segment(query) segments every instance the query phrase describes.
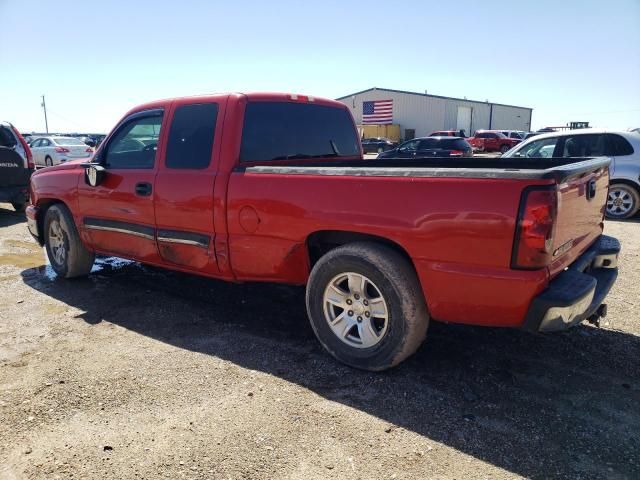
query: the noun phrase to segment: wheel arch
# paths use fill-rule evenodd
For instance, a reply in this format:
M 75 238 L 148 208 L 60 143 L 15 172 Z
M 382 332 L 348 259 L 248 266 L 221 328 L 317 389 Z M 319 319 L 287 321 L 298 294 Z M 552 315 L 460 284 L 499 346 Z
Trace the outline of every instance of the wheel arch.
M 38 231 L 38 242 L 42 247 L 45 243 L 44 232 L 44 222 L 46 215 L 47 210 L 51 207 L 57 204 L 62 204 L 68 207 L 65 202 L 59 199 L 55 198 L 40 198 L 37 203 L 38 213 L 36 219 Z
M 326 253 L 335 248 L 349 243 L 360 242 L 370 242 L 384 245 L 392 249 L 402 255 L 410 264 L 417 274 L 415 265 L 412 258 L 403 246 L 396 242 L 385 237 L 372 234 L 353 231 L 331 230 L 322 230 L 311 233 L 306 240 L 306 245 L 310 269 Z
M 610 186 L 616 184 L 623 184 L 631 187 L 635 189 L 638 194 L 640 195 L 640 177 L 638 182 L 631 179 L 625 178 L 611 178 L 610 181 Z

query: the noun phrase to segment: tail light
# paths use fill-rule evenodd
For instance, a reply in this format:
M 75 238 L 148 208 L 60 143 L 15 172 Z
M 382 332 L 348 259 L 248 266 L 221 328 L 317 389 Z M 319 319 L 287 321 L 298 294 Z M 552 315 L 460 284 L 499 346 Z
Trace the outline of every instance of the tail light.
M 84 151 L 87 153 L 93 153 L 93 149 L 90 147 L 89 147 Z
M 69 153 L 70 151 L 70 150 L 64 147 L 56 147 L 55 150 L 58 153 Z
M 11 126 L 13 131 L 19 140 L 25 152 L 26 157 L 27 161 L 27 165 L 28 169 L 35 169 L 35 165 L 30 147 L 22 136 L 15 127 Z
M 535 187 L 524 190 L 521 201 L 516 230 L 512 260 L 512 268 L 523 269 L 536 269 L 546 267 L 551 261 L 552 257 L 553 239 L 557 215 L 557 193 L 555 187 L 550 188 L 542 187 Z
M 450 156 L 463 156 L 464 154 L 464 152 L 459 150 L 451 150 L 450 152 Z

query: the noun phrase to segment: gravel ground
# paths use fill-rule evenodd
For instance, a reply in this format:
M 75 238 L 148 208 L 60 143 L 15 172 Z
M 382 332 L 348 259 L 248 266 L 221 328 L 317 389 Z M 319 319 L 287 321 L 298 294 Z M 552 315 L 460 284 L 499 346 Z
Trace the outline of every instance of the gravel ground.
M 608 222 L 606 231 L 624 242 L 619 281 L 609 296 L 609 322 L 600 329 L 584 324 L 565 333 L 543 336 L 518 331 L 432 324 L 427 341 L 416 355 L 394 370 L 378 374 L 355 371 L 332 360 L 316 342 L 305 315 L 303 289 L 257 284 L 234 285 L 155 269 L 112 258 L 100 260 L 90 278 L 70 281 L 58 280 L 47 267 L 42 250 L 29 238 L 23 218 L 0 204 L 0 479 L 40 478 L 383 479 L 470 478 L 640 478 L 640 324 L 638 319 L 640 272 L 640 222 Z

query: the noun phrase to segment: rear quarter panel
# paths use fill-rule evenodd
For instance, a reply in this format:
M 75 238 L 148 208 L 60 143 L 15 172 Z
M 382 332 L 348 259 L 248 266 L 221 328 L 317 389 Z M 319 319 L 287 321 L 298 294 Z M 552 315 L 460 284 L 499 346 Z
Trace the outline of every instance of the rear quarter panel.
M 395 242 L 407 252 L 414 262 L 433 318 L 454 322 L 512 326 L 520 324 L 532 297 L 546 286 L 547 270 L 531 272 L 510 270 L 510 266 L 515 224 L 521 191 L 532 181 L 498 179 L 424 178 L 265 174 L 236 171 L 231 174 L 228 189 L 228 226 L 230 261 L 237 278 L 243 280 L 268 280 L 304 284 L 310 270 L 305 240 L 312 233 L 325 230 L 349 231 L 375 235 Z

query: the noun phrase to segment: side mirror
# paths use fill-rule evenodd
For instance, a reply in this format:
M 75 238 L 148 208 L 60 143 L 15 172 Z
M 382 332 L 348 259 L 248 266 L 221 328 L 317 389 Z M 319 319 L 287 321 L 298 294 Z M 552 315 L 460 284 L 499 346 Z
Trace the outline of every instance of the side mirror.
M 102 166 L 98 164 L 93 163 L 85 164 L 86 167 L 85 172 L 85 183 L 93 187 L 95 187 L 100 184 L 101 184 L 106 174 L 106 169 Z

